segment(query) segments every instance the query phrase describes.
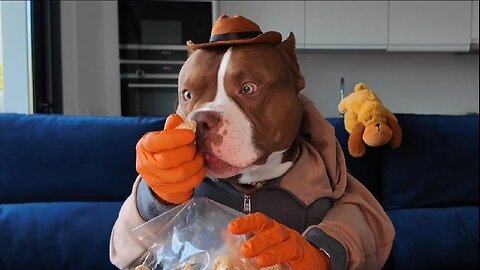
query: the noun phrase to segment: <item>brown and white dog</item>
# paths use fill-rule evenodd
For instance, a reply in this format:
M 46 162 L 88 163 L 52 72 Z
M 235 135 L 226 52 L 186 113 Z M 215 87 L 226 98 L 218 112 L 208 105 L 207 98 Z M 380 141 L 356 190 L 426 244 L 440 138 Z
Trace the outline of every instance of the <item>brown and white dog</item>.
M 178 86 L 179 104 L 176 112 L 185 119 L 197 121 L 196 140 L 197 150 L 202 152 L 207 176 L 228 181 L 213 181 L 205 178 L 194 190 L 193 197 L 207 197 L 232 208 L 249 213 L 259 212 L 266 214 L 280 224 L 294 230 L 299 234 L 297 239 L 305 240 L 329 256 L 332 269 L 380 269 L 387 259 L 393 242 L 394 230 L 391 222 L 379 203 L 355 178 L 348 174 L 342 150 L 335 137 L 334 129 L 320 114 L 313 103 L 299 93 L 306 85 L 299 69 L 295 53 L 295 37 L 291 33 L 283 42 L 280 32 L 262 32 L 256 24 L 240 16 L 221 16 L 213 26 L 210 42 L 198 44 L 188 43 L 189 56 L 179 74 Z M 133 185 L 132 192 L 123 205 L 113 230 L 110 245 L 111 261 L 121 269 L 138 264 L 145 253 L 145 247 L 137 243 L 132 230 L 154 217 L 171 209 L 174 205 L 164 202 L 155 196 L 140 175 Z M 301 267 L 295 269 L 318 269 Z
M 179 105 L 177 113 L 186 118 L 197 122 L 197 147 L 204 155 L 207 175 L 214 178 L 229 178 L 235 176 L 240 184 L 247 184 L 274 178 L 281 176 L 293 165 L 292 159 L 296 150 L 294 142 L 299 130 L 302 116 L 302 109 L 297 93 L 304 88 L 304 79 L 299 70 L 295 54 L 295 38 L 292 32 L 286 40 L 275 46 L 268 44 L 252 44 L 236 46 L 189 50 L 189 57 L 179 74 Z

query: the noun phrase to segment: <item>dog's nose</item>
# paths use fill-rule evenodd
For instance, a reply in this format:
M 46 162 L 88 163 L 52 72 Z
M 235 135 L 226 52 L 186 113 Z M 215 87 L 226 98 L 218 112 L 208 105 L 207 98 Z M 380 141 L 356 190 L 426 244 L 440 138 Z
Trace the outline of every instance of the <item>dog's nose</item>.
M 205 134 L 207 133 L 211 130 L 217 127 L 219 124 L 221 117 L 219 113 L 211 111 L 207 111 L 203 112 L 199 112 L 195 114 L 191 119 L 197 122 L 197 131 L 201 133 L 201 134 Z
M 380 123 L 376 123 L 375 125 L 378 129 L 379 128 L 381 124 Z

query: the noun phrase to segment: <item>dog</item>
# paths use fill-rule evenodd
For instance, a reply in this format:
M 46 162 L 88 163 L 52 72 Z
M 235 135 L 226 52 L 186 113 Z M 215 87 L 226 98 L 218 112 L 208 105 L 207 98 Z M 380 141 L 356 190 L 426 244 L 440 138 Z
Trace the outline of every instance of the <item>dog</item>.
M 178 83 L 179 105 L 176 112 L 181 118 L 168 118 L 164 132 L 145 134 L 137 145 L 137 170 L 139 174 L 130 196 L 125 202 L 112 231 L 110 254 L 112 262 L 121 269 L 140 263 L 146 251 L 132 236 L 131 229 L 185 201 L 192 197 L 206 197 L 245 213 L 245 217 L 230 224 L 229 231 L 236 234 L 255 233 L 254 237 L 241 247 L 246 257 L 256 257 L 258 265 L 267 266 L 282 262 L 289 264 L 294 269 L 380 269 L 385 262 L 392 246 L 394 234 L 393 226 L 378 202 L 359 182 L 347 173 L 343 154 L 335 136 L 333 127 L 322 117 L 310 100 L 299 93 L 306 86 L 295 55 L 295 38 L 293 32 L 283 41 L 280 33 L 271 31 L 263 33 L 255 23 L 241 16 L 221 16 L 213 26 L 210 42 L 199 44 L 187 43 L 189 57 L 180 71 Z M 197 124 L 195 132 L 171 129 L 183 120 L 194 120 Z M 179 144 L 177 148 L 160 145 L 159 141 Z M 164 170 L 172 162 L 176 164 L 172 170 Z M 173 150 L 186 154 L 172 156 Z M 168 174 L 173 180 L 163 181 Z M 179 158 L 178 166 L 172 159 Z

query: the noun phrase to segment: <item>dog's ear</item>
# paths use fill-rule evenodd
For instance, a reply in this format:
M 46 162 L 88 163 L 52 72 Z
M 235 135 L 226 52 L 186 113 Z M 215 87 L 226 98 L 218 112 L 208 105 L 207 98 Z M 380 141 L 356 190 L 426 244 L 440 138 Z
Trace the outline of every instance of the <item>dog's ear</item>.
M 392 115 L 388 115 L 387 118 L 387 125 L 389 126 L 393 133 L 390 142 L 391 147 L 394 149 L 398 148 L 401 144 L 402 140 L 402 131 L 400 127 L 396 118 Z
M 197 50 L 192 47 L 193 43 L 190 39 L 188 42 L 187 40 L 186 46 L 187 44 L 187 49 L 188 57 L 189 57 Z
M 297 91 L 298 92 L 305 88 L 305 81 L 303 76 L 300 71 L 295 51 L 295 44 L 296 42 L 294 34 L 291 31 L 290 33 L 286 40 L 283 41 L 279 46 L 289 59 L 293 72 L 296 85 Z

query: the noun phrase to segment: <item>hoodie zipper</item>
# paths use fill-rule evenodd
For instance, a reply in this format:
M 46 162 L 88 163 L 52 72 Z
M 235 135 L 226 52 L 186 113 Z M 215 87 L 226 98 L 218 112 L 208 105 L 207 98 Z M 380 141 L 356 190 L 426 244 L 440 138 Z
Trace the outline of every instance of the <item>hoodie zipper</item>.
M 250 195 L 244 194 L 243 199 L 243 213 L 247 215 L 251 213 L 252 206 L 251 203 L 251 199 Z

